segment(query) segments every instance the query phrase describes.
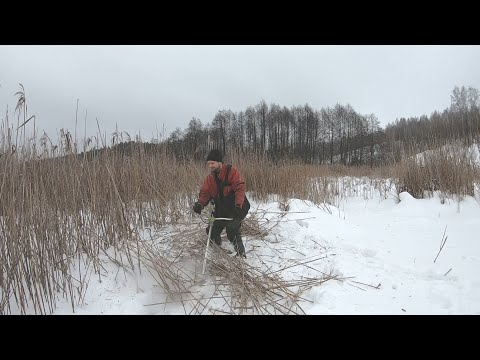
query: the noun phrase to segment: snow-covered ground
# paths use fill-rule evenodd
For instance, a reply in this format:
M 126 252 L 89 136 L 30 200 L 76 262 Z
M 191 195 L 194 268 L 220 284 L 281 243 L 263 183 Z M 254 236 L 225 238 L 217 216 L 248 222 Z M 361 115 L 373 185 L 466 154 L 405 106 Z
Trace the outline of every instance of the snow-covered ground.
M 287 215 L 279 217 L 279 202 L 259 203 L 252 201 L 252 212 L 261 214 L 262 221 L 279 221 L 265 240 L 246 236 L 245 243 L 248 254 L 246 262 L 250 265 L 267 270 L 268 266 L 286 269 L 280 275 L 287 280 L 311 278 L 322 273 L 336 274 L 338 280 L 330 280 L 304 291 L 299 303 L 306 314 L 480 314 L 480 203 L 472 196 L 460 201 L 447 199 L 444 204 L 438 196 L 427 199 L 415 199 L 407 193 L 396 195 L 394 191 L 380 193 L 365 185 L 359 185 L 364 191 L 357 191 L 334 205 L 316 206 L 308 201 L 290 199 Z M 184 304 L 169 301 L 162 289 L 148 271 L 126 273 L 111 262 L 106 261 L 100 275 L 90 275 L 83 305 L 75 309 L 75 314 L 180 314 L 191 313 Z M 201 314 L 231 312 L 220 295 L 208 302 Z M 214 279 L 207 262 L 207 273 L 194 290 L 198 293 L 209 293 L 209 285 Z M 71 304 L 61 298 L 53 314 L 72 314 Z M 189 263 L 182 263 L 200 274 L 202 261 L 192 259 Z M 187 228 L 205 227 L 202 223 L 194 221 L 189 225 L 181 225 Z M 308 265 L 286 268 L 290 264 L 307 261 L 313 259 Z M 232 246 L 224 239 L 225 248 Z
M 437 159 L 441 160 L 448 159 L 453 160 L 458 159 L 462 159 L 466 158 L 471 165 L 479 167 L 480 165 L 480 143 L 474 143 L 467 148 L 466 148 L 460 143 L 452 143 L 452 144 L 441 146 L 443 147 L 433 150 L 428 150 L 421 153 L 415 155 L 415 160 L 419 165 L 424 165 L 427 159 Z

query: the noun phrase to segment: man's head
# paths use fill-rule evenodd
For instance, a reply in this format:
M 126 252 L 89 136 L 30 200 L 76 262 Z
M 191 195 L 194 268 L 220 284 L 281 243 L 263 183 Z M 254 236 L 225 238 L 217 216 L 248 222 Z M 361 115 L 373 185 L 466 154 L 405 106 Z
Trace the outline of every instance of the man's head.
M 222 162 L 223 160 L 222 153 L 218 150 L 215 149 L 210 151 L 207 157 L 207 165 L 209 168 L 211 172 L 216 172 L 218 173 L 222 167 Z

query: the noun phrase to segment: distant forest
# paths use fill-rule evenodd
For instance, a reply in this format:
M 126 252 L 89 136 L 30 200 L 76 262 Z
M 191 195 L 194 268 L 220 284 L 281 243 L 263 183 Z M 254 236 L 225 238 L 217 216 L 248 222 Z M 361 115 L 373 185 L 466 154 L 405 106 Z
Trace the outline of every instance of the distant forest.
M 210 148 L 217 148 L 227 153 L 232 152 L 264 154 L 272 161 L 283 159 L 296 159 L 309 164 L 379 165 L 398 161 L 404 155 L 436 147 L 453 140 L 461 140 L 468 146 L 478 139 L 480 132 L 480 94 L 478 89 L 456 86 L 451 95 L 451 106 L 442 112 L 435 111 L 429 116 L 401 118 L 383 128 L 374 114 L 363 115 L 358 113 L 349 105 L 336 104 L 333 108 L 329 107 L 317 110 L 308 105 L 288 107 L 273 104 L 269 105 L 263 101 L 238 113 L 227 110 L 218 111 L 211 123 L 203 125 L 200 120 L 193 118 L 185 131 L 178 128 L 165 140 L 168 151 L 178 157 L 203 159 Z
M 221 149 L 225 154 L 233 153 L 266 156 L 270 161 L 295 160 L 308 164 L 334 164 L 375 166 L 390 164 L 414 153 L 438 147 L 451 141 L 462 141 L 467 147 L 478 141 L 480 130 L 480 92 L 477 88 L 456 86 L 451 93 L 451 106 L 441 112 L 435 111 L 429 116 L 423 115 L 419 117 L 401 118 L 383 128 L 374 114 L 363 115 L 358 113 L 349 105 L 337 104 L 333 107 L 322 108 L 318 111 L 309 105 L 288 107 L 275 104 L 267 104 L 265 100 L 238 113 L 227 110 L 218 111 L 211 123 L 203 124 L 199 119 L 193 118 L 185 130 L 178 128 L 162 141 L 143 144 L 144 149 L 148 151 L 161 149 L 179 159 L 204 159 L 211 148 Z M 118 136 L 113 136 L 112 145 L 122 152 L 130 152 L 134 142 L 120 142 Z

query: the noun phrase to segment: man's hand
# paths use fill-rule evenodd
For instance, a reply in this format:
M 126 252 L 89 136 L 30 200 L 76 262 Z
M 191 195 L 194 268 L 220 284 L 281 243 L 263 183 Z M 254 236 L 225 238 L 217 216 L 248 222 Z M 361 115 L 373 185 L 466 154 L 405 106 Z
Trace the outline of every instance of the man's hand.
M 193 207 L 193 211 L 198 214 L 201 214 L 202 208 L 203 210 L 203 206 L 200 202 L 196 202 Z

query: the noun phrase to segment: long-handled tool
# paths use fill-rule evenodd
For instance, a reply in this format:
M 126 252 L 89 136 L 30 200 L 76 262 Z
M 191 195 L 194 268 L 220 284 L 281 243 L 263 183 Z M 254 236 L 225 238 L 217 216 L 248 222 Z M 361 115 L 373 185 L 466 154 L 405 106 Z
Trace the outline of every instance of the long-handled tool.
M 233 218 L 215 218 L 212 213 L 210 217 L 208 218 L 209 226 L 209 231 L 206 248 L 204 260 L 203 265 L 202 274 L 206 273 L 205 272 L 206 262 L 209 244 L 209 243 L 211 239 L 211 234 L 214 222 L 217 220 L 233 220 Z

